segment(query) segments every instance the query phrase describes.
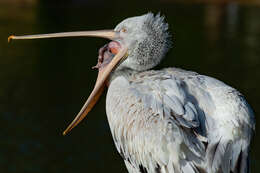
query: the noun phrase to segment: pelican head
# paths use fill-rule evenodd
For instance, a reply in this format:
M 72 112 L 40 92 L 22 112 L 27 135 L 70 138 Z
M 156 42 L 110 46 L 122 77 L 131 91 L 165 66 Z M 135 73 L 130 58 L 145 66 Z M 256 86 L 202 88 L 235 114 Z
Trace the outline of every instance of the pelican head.
M 8 39 L 8 41 L 15 39 L 34 39 L 43 38 L 66 37 L 82 36 L 107 38 L 107 39 L 113 40 L 104 46 L 99 50 L 98 63 L 94 68 L 98 68 L 99 71 L 95 86 L 92 92 L 84 105 L 76 117 L 63 133 L 64 135 L 74 128 L 78 123 L 84 119 L 84 118 L 93 107 L 99 98 L 112 71 L 115 71 L 126 68 L 135 71 L 143 71 L 155 67 L 161 60 L 164 57 L 171 45 L 170 35 L 168 32 L 168 24 L 164 21 L 164 17 L 159 14 L 155 16 L 151 13 L 149 13 L 144 15 L 125 19 L 112 30 L 88 31 L 70 32 L 46 34 L 19 36 L 11 35 Z
M 119 34 L 118 42 L 128 47 L 128 57 L 120 66 L 120 68 L 126 67 L 138 71 L 143 71 L 154 67 L 158 65 L 167 52 L 171 45 L 170 35 L 168 31 L 168 24 L 164 21 L 164 17 L 159 14 L 155 16 L 151 13 L 149 13 L 144 15 L 135 17 L 128 18 L 124 20 L 115 27 L 114 31 L 118 32 Z

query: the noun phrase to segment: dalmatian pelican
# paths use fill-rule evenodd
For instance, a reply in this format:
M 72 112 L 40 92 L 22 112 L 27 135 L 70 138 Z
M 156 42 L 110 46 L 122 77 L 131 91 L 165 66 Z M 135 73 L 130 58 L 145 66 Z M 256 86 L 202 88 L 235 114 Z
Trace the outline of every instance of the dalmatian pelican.
M 112 40 L 99 50 L 98 63 L 93 67 L 99 70 L 95 87 L 81 110 L 76 117 L 64 132 L 64 135 L 77 125 L 89 112 L 93 107 L 106 87 L 108 87 L 106 99 L 106 113 L 116 148 L 124 160 L 129 173 L 245 173 L 249 172 L 249 153 L 250 143 L 255 126 L 254 113 L 242 94 L 235 89 L 214 78 L 177 68 L 167 68 L 160 70 L 152 70 L 165 56 L 172 44 L 171 36 L 168 30 L 168 25 L 165 21 L 164 16 L 149 13 L 144 15 L 125 19 L 112 30 L 85 31 L 19 36 L 12 35 L 7 39 L 28 39 L 81 36 L 100 37 Z

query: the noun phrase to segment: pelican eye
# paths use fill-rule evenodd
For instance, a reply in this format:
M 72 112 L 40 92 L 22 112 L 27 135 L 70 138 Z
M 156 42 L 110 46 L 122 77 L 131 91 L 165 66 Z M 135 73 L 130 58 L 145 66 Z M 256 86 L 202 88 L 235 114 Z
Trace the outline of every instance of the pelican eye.
M 120 31 L 125 33 L 127 31 L 126 28 L 122 28 Z

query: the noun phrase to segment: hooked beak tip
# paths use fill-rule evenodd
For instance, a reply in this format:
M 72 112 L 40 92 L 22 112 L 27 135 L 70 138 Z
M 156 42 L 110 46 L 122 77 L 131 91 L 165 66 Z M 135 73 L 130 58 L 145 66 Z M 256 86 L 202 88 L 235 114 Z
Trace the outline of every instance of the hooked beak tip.
M 68 133 L 65 131 L 61 134 L 64 136 Z
M 14 35 L 10 35 L 8 38 L 8 43 L 12 42 L 11 41 L 15 36 Z

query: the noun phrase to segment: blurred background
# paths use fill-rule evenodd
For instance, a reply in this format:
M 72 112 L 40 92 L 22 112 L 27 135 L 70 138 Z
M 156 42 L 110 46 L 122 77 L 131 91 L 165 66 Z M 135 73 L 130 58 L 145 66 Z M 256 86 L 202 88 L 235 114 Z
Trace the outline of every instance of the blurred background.
M 145 14 L 150 11 L 155 13 L 160 12 L 165 15 L 174 39 L 174 46 L 162 63 L 158 68 L 173 66 L 195 71 L 207 75 L 215 77 L 236 88 L 243 93 L 255 111 L 257 121 L 257 116 L 260 112 L 260 90 L 258 90 L 260 81 L 260 0 L 223 1 L 183 0 L 134 1 L 76 0 L 0 0 L 0 172 L 7 173 L 35 173 L 108 172 L 126 172 L 124 164 L 116 150 L 113 143 L 105 112 L 105 93 L 100 101 L 84 121 L 67 136 L 62 136 L 62 132 L 78 112 L 90 93 L 94 85 L 97 71 L 90 68 L 97 63 L 98 49 L 105 44 L 106 40 L 94 38 L 69 38 L 14 41 L 9 45 L 6 38 L 11 34 L 19 35 L 82 30 L 109 29 L 127 17 Z M 251 168 L 252 172 L 260 171 L 260 142 L 257 136 L 258 130 L 258 124 L 251 151 Z

